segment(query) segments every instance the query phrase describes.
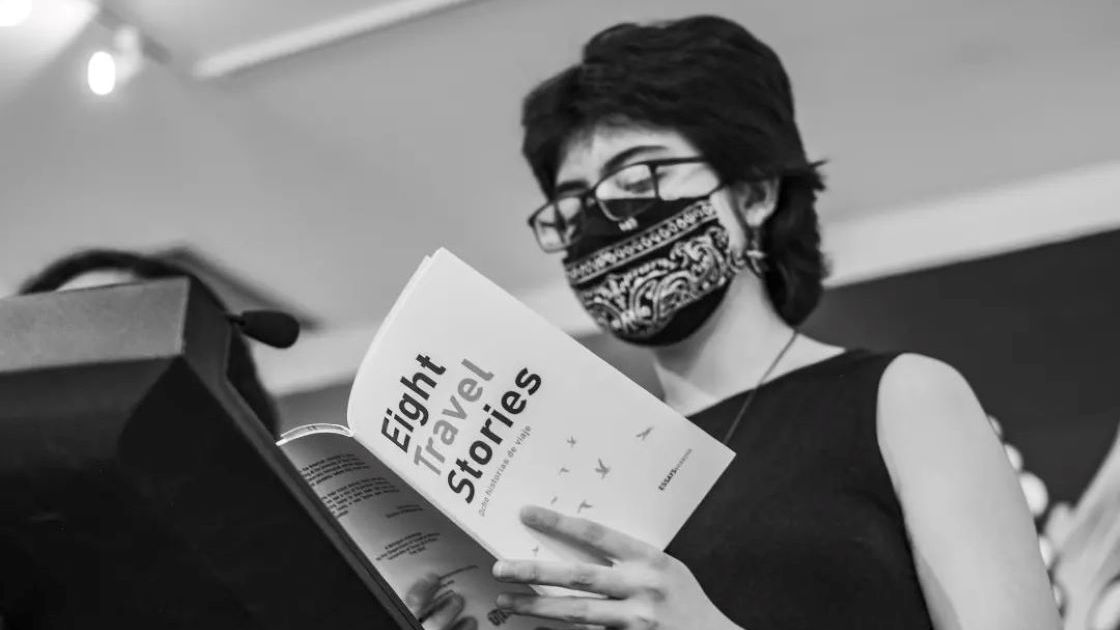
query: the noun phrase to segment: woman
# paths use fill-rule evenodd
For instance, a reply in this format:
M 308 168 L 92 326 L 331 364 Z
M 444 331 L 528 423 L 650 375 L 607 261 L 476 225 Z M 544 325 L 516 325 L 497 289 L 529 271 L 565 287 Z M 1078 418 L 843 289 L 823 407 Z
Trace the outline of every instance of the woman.
M 587 592 L 587 597 L 510 596 L 498 603 L 518 614 L 623 628 L 872 629 L 1054 630 L 1060 624 L 1027 508 L 1015 478 L 971 388 L 953 368 L 926 356 L 846 350 L 796 332 L 819 300 L 824 273 L 814 201 L 822 185 L 817 165 L 807 160 L 795 122 L 790 85 L 778 57 L 739 25 L 717 17 L 697 17 L 655 25 L 620 25 L 601 32 L 586 45 L 581 62 L 541 84 L 523 103 L 524 153 L 548 200 L 529 220 L 543 250 L 563 253 L 566 277 L 584 306 L 605 329 L 623 340 L 651 347 L 666 402 L 737 452 L 734 462 L 665 552 L 588 521 L 529 507 L 525 523 L 587 546 L 614 563 L 609 566 L 510 561 L 495 564 L 495 575 L 512 582 L 563 585 Z

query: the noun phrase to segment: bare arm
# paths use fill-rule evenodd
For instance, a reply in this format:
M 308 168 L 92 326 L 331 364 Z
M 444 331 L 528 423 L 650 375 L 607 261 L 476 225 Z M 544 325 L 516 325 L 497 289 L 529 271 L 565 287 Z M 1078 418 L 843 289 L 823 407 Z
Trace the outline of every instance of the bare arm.
M 1056 630 L 1061 625 L 1038 547 L 1037 536 L 1017 479 L 972 390 L 962 376 L 946 364 L 918 355 L 904 355 L 895 360 L 884 374 L 879 392 L 878 436 L 880 448 L 902 506 L 918 575 L 937 630 Z

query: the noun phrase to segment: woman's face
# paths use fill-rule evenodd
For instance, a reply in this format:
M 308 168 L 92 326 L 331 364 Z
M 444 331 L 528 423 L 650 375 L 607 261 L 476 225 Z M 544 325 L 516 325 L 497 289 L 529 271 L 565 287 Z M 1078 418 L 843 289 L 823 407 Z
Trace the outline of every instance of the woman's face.
M 633 126 L 600 126 L 573 139 L 567 147 L 562 157 L 555 182 L 555 195 L 578 193 L 586 190 L 617 169 L 635 163 L 660 159 L 693 157 L 701 155 L 700 151 L 680 133 L 672 130 Z M 732 247 L 739 250 L 745 247 L 745 236 L 735 213 L 736 204 L 746 201 L 742 187 L 724 186 L 711 195 L 711 201 L 721 222 L 728 231 Z
M 753 198 L 750 185 L 722 185 L 711 166 L 694 160 L 702 155 L 690 141 L 677 131 L 631 126 L 600 127 L 574 139 L 564 151 L 555 182 L 557 196 L 574 197 L 595 187 L 598 211 L 584 205 L 580 237 L 567 245 L 564 266 L 568 282 L 585 308 L 603 329 L 633 344 L 661 346 L 676 343 L 692 334 L 716 311 L 734 277 L 749 266 L 744 219 L 764 217 L 762 202 L 746 208 L 745 202 Z M 660 163 L 647 169 L 635 164 L 653 161 Z

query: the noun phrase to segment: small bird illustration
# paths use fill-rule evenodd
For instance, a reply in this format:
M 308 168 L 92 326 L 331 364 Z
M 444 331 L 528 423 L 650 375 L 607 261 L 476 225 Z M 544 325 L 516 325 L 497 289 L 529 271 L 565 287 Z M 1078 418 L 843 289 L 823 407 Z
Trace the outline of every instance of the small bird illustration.
M 583 509 L 593 507 L 593 506 L 585 501 L 581 501 L 577 509 L 577 513 L 581 513 Z
M 574 437 L 575 436 L 572 436 L 567 439 L 567 443 L 568 443 L 570 447 L 574 447 L 577 442 Z
M 651 432 L 654 427 L 651 426 L 636 435 L 637 438 L 644 440 Z
M 570 470 L 569 469 L 565 467 L 561 467 L 559 470 L 558 474 L 564 474 L 570 472 Z
M 539 551 L 539 545 L 538 545 L 531 550 L 534 556 L 537 556 Z
M 558 496 L 553 496 L 550 502 L 550 505 L 555 505 L 558 499 Z
M 598 459 L 598 466 L 594 471 L 600 474 L 602 479 L 605 479 L 606 475 L 610 472 L 610 468 L 603 463 L 601 459 Z

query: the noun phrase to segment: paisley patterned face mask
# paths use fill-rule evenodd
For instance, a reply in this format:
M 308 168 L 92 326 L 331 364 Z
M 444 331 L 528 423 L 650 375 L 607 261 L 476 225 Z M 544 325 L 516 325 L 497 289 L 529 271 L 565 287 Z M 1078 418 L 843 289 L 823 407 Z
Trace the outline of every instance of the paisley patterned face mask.
M 621 339 L 635 344 L 651 346 L 668 345 L 683 340 L 697 330 L 714 312 L 722 300 L 731 279 L 748 265 L 743 253 L 732 250 L 728 233 L 718 218 L 709 198 L 659 201 L 659 207 L 642 214 L 651 218 L 639 232 L 620 236 L 618 230 L 600 229 L 598 237 L 586 236 L 569 248 L 564 264 L 568 281 L 583 306 L 602 328 Z

